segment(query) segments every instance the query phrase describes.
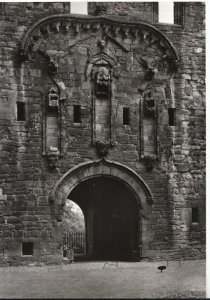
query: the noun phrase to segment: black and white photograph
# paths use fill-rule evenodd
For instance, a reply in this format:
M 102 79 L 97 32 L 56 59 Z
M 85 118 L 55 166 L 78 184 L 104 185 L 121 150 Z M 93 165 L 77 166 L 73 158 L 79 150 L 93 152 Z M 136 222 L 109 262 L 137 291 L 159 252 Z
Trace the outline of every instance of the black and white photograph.
M 210 298 L 206 259 L 206 169 L 206 108 L 206 65 L 207 1 L 173 1 L 169 0 L 153 1 L 43 1 L 0 2 L 0 299 L 206 299 Z

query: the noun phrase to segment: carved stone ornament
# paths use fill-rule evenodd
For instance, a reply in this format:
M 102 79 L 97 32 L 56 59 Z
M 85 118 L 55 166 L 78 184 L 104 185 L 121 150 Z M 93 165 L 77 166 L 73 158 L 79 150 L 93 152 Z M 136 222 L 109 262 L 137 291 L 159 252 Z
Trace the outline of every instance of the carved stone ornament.
M 116 37 L 123 38 L 131 34 L 136 38 L 138 36 L 142 37 L 150 43 L 157 43 L 157 47 L 159 47 L 164 54 L 167 54 L 166 60 L 168 67 L 168 71 L 172 72 L 177 70 L 178 60 L 179 60 L 177 52 L 170 40 L 159 30 L 151 25 L 140 22 L 126 20 L 123 18 L 115 18 L 107 16 L 105 17 L 97 15 L 97 19 L 93 16 L 86 16 L 84 19 L 83 16 L 68 14 L 61 14 L 57 15 L 50 15 L 41 19 L 34 24 L 30 26 L 23 36 L 20 47 L 21 51 L 20 56 L 22 61 L 27 60 L 27 52 L 29 52 L 29 57 L 32 57 L 34 53 L 40 51 L 44 42 L 52 36 L 58 33 L 65 34 L 72 28 L 75 34 L 75 36 L 81 32 L 94 32 L 97 30 L 102 29 L 103 33 L 110 38 Z M 104 14 L 107 8 L 102 2 L 100 5 L 97 5 L 97 9 L 101 11 L 100 15 Z M 149 69 L 147 76 L 148 80 L 153 77 L 153 72 Z M 51 72 L 56 72 L 56 66 L 50 63 Z M 104 43 L 102 42 L 99 46 L 103 49 Z
M 48 104 L 49 108 L 57 108 L 59 104 L 59 97 L 55 89 L 52 87 L 49 92 L 48 95 Z
M 150 81 L 154 78 L 155 73 L 154 68 L 150 67 L 148 67 L 145 71 L 145 80 Z
M 94 144 L 95 148 L 96 146 L 97 153 L 99 157 L 104 157 L 108 154 L 110 146 L 111 146 L 110 143 L 109 143 L 102 141 L 96 141 Z
M 49 164 L 49 166 L 53 168 L 56 167 L 57 162 L 60 155 L 60 153 L 57 147 L 50 146 L 50 147 L 47 152 L 48 153 L 46 153 Z
M 57 74 L 58 68 L 57 64 L 52 60 L 50 60 L 48 64 L 48 70 L 51 75 L 53 75 Z
M 106 41 L 102 39 L 98 42 L 98 45 L 103 52 L 103 48 L 104 49 L 106 45 Z
M 107 96 L 109 95 L 110 85 L 110 74 L 108 70 L 104 67 L 99 67 L 99 70 L 97 74 L 96 75 L 96 95 L 99 96 Z
M 144 106 L 144 115 L 146 116 L 155 117 L 155 101 L 154 99 L 151 91 L 146 91 L 144 94 L 144 100 L 143 104 L 144 102 L 143 108 Z
M 152 171 L 154 163 L 156 159 L 156 157 L 154 156 L 145 156 L 144 159 L 145 164 L 148 171 Z

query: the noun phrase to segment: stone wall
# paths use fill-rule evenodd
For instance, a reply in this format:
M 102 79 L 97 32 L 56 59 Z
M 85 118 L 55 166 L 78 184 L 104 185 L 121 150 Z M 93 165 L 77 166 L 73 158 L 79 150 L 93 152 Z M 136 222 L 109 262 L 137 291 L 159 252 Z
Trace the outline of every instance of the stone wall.
M 1 91 L 0 98 L 0 203 L 1 207 L 0 228 L 0 256 L 2 263 L 24 263 L 31 260 L 48 262 L 61 259 L 59 240 L 59 225 L 52 211 L 49 197 L 57 181 L 71 168 L 83 162 L 98 159 L 95 143 L 103 132 L 100 122 L 108 124 L 107 115 L 112 124 L 111 131 L 105 134 L 111 146 L 107 159 L 121 163 L 135 171 L 146 183 L 152 191 L 153 199 L 152 213 L 149 220 L 149 233 L 146 254 L 148 258 L 200 258 L 205 256 L 205 108 L 205 30 L 203 22 L 205 6 L 201 3 L 185 3 L 185 26 L 155 24 L 156 28 L 163 32 L 173 44 L 178 52 L 179 64 L 178 71 L 170 70 L 172 62 L 163 59 L 172 49 L 158 33 L 147 34 L 149 29 L 140 27 L 133 31 L 126 31 L 125 17 L 117 18 L 118 24 L 102 21 L 88 27 L 88 17 L 79 21 L 73 18 L 72 24 L 67 26 L 58 20 L 50 28 L 44 39 L 40 39 L 39 34 L 35 29 L 25 44 L 31 51 L 25 60 L 23 51 L 18 57 L 18 50 L 28 28 L 43 17 L 61 13 L 69 13 L 69 3 L 4 3 L 0 9 L 0 87 Z M 97 75 L 99 68 L 94 59 L 98 56 L 108 62 L 105 68 L 114 70 L 111 84 L 112 96 L 104 101 L 111 100 L 111 107 L 103 106 L 103 100 L 94 96 L 95 82 L 91 76 L 93 68 Z M 34 242 L 34 257 L 21 256 L 22 242 Z M 48 162 L 47 155 L 50 146 L 57 149 L 60 155 L 55 167 Z M 126 3 L 108 3 L 106 12 L 118 14 L 125 9 Z M 25 103 L 26 121 L 17 121 L 17 102 Z M 57 108 L 48 106 L 49 94 L 53 87 L 60 101 Z M 146 116 L 144 112 L 144 103 L 148 97 L 156 100 L 153 112 Z M 168 108 L 176 108 L 176 126 L 169 126 Z M 130 107 L 130 125 L 123 125 L 123 107 Z M 196 205 L 199 209 L 199 223 L 191 224 L 192 208 Z M 80 105 L 81 113 L 81 122 L 74 122 L 74 105 Z M 151 79 L 145 79 L 145 74 L 149 64 L 154 72 Z M 101 113 L 99 122 L 94 114 L 95 107 Z M 152 14 L 150 4 L 141 7 Z M 49 64 L 58 70 L 49 74 Z M 132 14 L 136 4 L 128 6 Z
M 98 15 L 107 15 L 122 16 L 128 18 L 130 18 L 137 21 L 141 21 L 143 20 L 147 22 L 148 23 L 153 23 L 158 21 L 158 2 L 130 2 L 129 4 L 125 2 L 119 2 L 115 1 L 117 2 L 105 2 L 107 3 L 99 2 L 88 2 L 88 14 L 97 16 Z

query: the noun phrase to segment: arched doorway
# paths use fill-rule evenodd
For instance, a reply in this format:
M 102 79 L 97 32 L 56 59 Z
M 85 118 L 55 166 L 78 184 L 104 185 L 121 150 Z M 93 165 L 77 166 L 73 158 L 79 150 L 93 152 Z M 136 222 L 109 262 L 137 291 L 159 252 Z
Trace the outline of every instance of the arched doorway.
M 59 224 L 63 217 L 63 208 L 68 197 L 80 206 L 84 214 L 86 222 L 87 244 L 87 253 L 89 258 L 114 259 L 139 259 L 146 256 L 153 235 L 153 231 L 149 224 L 150 215 L 152 211 L 152 195 L 150 189 L 142 178 L 133 170 L 119 163 L 103 159 L 85 162 L 74 167 L 62 176 L 55 186 L 50 196 L 51 208 L 52 217 L 58 221 L 55 236 L 56 240 L 62 245 L 62 239 L 58 237 L 58 233 L 61 229 Z M 60 231 L 59 236 L 62 236 Z
M 70 192 L 69 197 L 70 198 L 81 207 L 85 214 L 87 231 L 86 235 L 87 241 L 87 257 L 94 259 L 136 260 L 137 258 L 138 247 L 140 236 L 139 230 L 140 226 L 139 212 L 141 207 L 137 201 L 137 196 L 126 183 L 116 177 L 104 175 L 98 175 L 86 178 L 82 181 Z

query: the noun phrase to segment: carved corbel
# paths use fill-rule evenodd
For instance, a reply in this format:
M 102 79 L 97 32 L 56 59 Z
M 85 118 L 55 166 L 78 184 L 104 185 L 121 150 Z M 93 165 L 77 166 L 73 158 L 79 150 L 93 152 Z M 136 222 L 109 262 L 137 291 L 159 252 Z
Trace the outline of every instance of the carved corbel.
M 156 157 L 152 156 L 145 156 L 144 159 L 145 164 L 148 171 L 152 171 L 153 169 L 154 164 L 156 159 Z
M 50 146 L 50 147 L 47 152 L 46 154 L 48 162 L 49 162 L 49 166 L 52 168 L 55 168 L 57 166 L 57 162 L 59 158 L 60 154 L 60 153 L 57 147 Z
M 87 32 L 90 28 L 90 24 L 83 24 L 83 30 Z
M 104 33 L 107 34 L 109 32 L 110 26 L 106 24 L 104 24 L 103 27 Z
M 104 39 L 100 39 L 102 40 L 99 40 L 98 45 L 100 48 L 102 52 L 106 46 L 106 41 Z
M 141 39 L 144 40 L 147 38 L 148 32 L 144 30 L 143 29 L 140 33 Z
M 60 30 L 60 22 L 55 22 L 57 23 L 52 23 L 50 24 L 50 28 L 53 32 L 58 33 Z
M 94 24 L 92 26 L 93 31 L 98 31 L 100 27 L 100 24 L 98 23 Z
M 81 24 L 79 23 L 74 23 L 73 25 L 75 34 L 78 34 L 79 33 L 81 28 Z
M 127 28 L 122 28 L 123 35 L 126 39 L 127 38 L 129 34 L 129 30 L 131 29 Z
M 39 29 L 40 35 L 44 36 L 47 35 L 49 35 L 50 34 L 49 27 L 42 27 Z
M 112 29 L 112 31 L 115 37 L 117 37 L 119 34 L 120 30 L 120 26 L 113 26 Z
M 138 36 L 138 29 L 134 28 L 131 30 L 131 33 L 134 37 L 136 40 Z
M 111 147 L 110 143 L 109 143 L 102 141 L 95 141 L 94 145 L 96 148 L 97 153 L 100 158 L 107 156 L 107 155 L 109 151 L 110 145 Z
M 71 24 L 70 22 L 66 23 L 68 22 L 62 22 L 61 25 L 61 27 L 64 32 L 68 32 L 70 28 Z

